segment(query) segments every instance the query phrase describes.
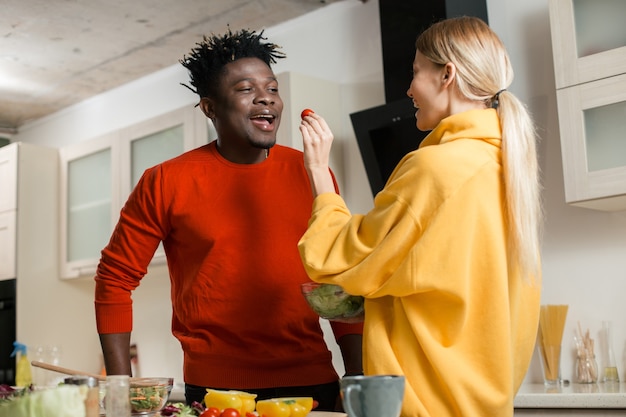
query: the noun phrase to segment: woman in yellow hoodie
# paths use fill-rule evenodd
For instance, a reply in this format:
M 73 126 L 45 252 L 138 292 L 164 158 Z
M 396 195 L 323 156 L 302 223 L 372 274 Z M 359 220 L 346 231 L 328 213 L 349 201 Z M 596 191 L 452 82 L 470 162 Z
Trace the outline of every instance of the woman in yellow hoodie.
M 412 81 L 407 92 L 416 107 L 417 129 L 431 131 L 417 150 L 404 156 L 375 200 L 373 209 L 365 215 L 351 214 L 341 197 L 335 193 L 327 164 L 333 136 L 323 118 L 314 113 L 305 117 L 300 128 L 303 137 L 305 164 L 316 196 L 309 227 L 298 245 L 307 273 L 316 282 L 340 284 L 348 293 L 365 296 L 364 374 L 403 374 L 407 378 L 402 417 L 493 416 L 513 416 L 513 400 L 530 363 L 537 333 L 540 299 L 540 227 L 542 218 L 535 127 L 523 104 L 507 89 L 514 75 L 506 50 L 498 37 L 480 18 L 462 17 L 440 21 L 417 37 Z

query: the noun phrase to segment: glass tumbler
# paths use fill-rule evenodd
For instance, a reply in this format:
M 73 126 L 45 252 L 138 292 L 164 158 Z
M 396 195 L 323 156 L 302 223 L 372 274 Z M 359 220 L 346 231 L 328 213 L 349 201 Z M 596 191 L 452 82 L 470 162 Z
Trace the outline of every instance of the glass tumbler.
M 576 383 L 587 384 L 596 383 L 598 379 L 598 366 L 594 355 L 584 355 L 582 356 L 578 356 L 576 360 Z
M 131 417 L 130 394 L 130 377 L 126 375 L 111 375 L 106 378 L 105 410 L 107 417 Z

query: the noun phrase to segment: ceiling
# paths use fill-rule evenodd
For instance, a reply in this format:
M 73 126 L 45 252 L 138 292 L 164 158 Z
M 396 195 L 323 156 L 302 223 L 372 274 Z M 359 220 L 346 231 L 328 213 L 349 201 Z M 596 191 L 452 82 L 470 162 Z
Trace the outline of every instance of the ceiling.
M 334 1 L 326 0 L 3 0 L 0 15 L 0 134 L 5 136 L 17 133 L 23 124 L 38 119 L 98 94 L 166 67 L 174 65 L 206 34 L 223 33 L 229 25 L 233 30 L 242 29 L 261 30 L 325 6 Z

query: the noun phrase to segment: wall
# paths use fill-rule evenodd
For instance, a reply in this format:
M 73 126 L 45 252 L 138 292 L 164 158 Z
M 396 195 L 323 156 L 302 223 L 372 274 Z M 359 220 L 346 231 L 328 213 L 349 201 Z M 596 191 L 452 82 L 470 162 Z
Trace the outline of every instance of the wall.
M 620 373 L 625 377 L 624 363 L 626 331 L 622 318 L 626 316 L 626 303 L 621 302 L 626 289 L 626 212 L 608 213 L 567 206 L 564 202 L 563 180 L 551 50 L 547 0 L 488 0 L 489 22 L 509 49 L 517 77 L 510 89 L 527 103 L 537 122 L 541 139 L 539 147 L 543 174 L 545 207 L 547 221 L 542 253 L 544 280 L 543 303 L 570 305 L 564 338 L 564 352 L 561 370 L 563 378 L 572 380 L 574 355 L 572 338 L 578 322 L 597 339 L 602 320 L 613 320 L 615 349 Z M 371 205 L 371 197 L 349 122 L 348 113 L 382 103 L 384 95 L 382 87 L 382 68 L 377 18 L 377 1 L 370 0 L 365 3 L 350 0 L 331 5 L 307 16 L 268 29 L 265 34 L 273 41 L 283 46 L 288 57 L 275 67 L 276 72 L 293 71 L 341 83 L 344 120 L 339 145 L 344 148 L 344 194 L 352 210 L 356 212 L 367 210 Z M 192 105 L 196 99 L 178 84 L 186 80 L 186 74 L 174 66 L 27 126 L 13 139 L 56 146 L 78 142 L 183 105 Z M 29 337 L 23 342 L 42 343 L 59 335 L 65 351 L 63 361 L 66 366 L 97 370 L 99 348 L 92 319 L 91 282 L 59 283 L 54 291 L 47 286 L 49 300 L 21 318 L 20 335 Z M 168 340 L 169 326 L 168 296 L 164 271 L 153 271 L 135 296 L 136 330 L 133 337 L 138 342 L 144 373 L 165 373 L 179 375 L 174 369 L 179 365 L 175 342 Z M 541 382 L 539 363 L 535 356 L 526 382 Z M 45 323 L 45 338 L 35 330 L 34 323 Z M 64 330 L 69 320 L 73 323 L 70 330 Z M 58 307 L 63 313 L 55 314 Z

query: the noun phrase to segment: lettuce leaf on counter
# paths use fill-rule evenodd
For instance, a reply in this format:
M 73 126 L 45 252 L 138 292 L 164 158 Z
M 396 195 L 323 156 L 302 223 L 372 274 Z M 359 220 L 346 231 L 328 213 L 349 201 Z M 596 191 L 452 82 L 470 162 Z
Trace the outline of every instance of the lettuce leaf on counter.
M 84 403 L 87 393 L 87 387 L 75 385 L 60 385 L 60 386 L 33 392 L 13 399 L 9 401 L 0 402 L 0 417 L 84 417 L 86 412 Z

